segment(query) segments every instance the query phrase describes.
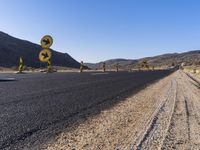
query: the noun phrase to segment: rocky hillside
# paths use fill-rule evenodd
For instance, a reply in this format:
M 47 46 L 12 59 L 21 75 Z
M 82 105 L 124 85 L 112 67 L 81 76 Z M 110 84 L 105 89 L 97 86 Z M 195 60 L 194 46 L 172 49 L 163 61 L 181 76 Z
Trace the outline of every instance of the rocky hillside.
M 174 65 L 179 65 L 182 63 L 184 63 L 186 65 L 200 65 L 200 50 L 194 50 L 196 51 L 191 51 L 183 53 L 178 53 L 166 54 L 153 57 L 148 57 L 134 60 L 126 59 L 113 59 L 105 61 L 104 62 L 107 64 L 108 68 L 113 68 L 117 65 L 115 64 L 119 64 L 120 67 L 126 69 L 130 68 L 130 66 L 133 68 L 138 68 L 144 60 L 147 61 L 150 66 L 161 67 L 170 67 Z M 93 64 L 89 64 L 90 67 L 94 69 L 98 69 L 102 68 L 102 66 L 103 62 L 98 62 L 100 63 Z
M 7 34 L 0 31 L 0 67 L 9 67 L 18 66 L 19 61 L 19 57 L 22 56 L 24 59 L 26 67 L 27 66 L 31 67 L 35 67 L 37 68 L 45 65 L 45 64 L 40 62 L 38 57 L 39 53 L 42 48 L 38 45 L 27 41 L 15 38 Z M 78 62 L 69 55 L 66 53 L 62 53 L 52 50 L 52 64 L 55 66 L 62 66 L 75 68 L 79 68 L 80 66 L 79 62 Z

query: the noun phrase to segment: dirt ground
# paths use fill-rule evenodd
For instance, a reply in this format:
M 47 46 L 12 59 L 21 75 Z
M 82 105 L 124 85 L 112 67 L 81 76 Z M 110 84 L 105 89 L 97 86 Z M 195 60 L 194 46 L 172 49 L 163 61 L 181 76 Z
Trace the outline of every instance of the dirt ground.
M 149 86 L 133 96 L 121 102 L 109 109 L 103 111 L 99 114 L 95 116 L 86 118 L 86 121 L 77 123 L 73 128 L 68 129 L 57 136 L 56 140 L 46 146 L 48 150 L 123 150 L 129 150 L 142 149 L 154 150 L 161 149 L 196 150 L 200 149 L 200 85 L 194 80 L 181 71 L 177 71 L 171 75 Z

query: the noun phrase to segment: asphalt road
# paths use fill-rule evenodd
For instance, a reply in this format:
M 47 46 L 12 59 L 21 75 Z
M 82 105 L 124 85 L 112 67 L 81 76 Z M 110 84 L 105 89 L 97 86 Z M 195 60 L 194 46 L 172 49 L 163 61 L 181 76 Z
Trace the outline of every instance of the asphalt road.
M 68 117 L 72 117 L 82 111 L 106 101 L 116 98 L 130 95 L 140 87 L 143 87 L 148 84 L 169 74 L 171 71 L 151 71 L 147 72 L 135 72 L 131 73 L 127 72 L 110 73 L 85 73 L 81 74 L 77 73 L 59 73 L 47 74 L 43 73 L 27 74 L 0 74 L 0 78 L 15 78 L 17 81 L 10 81 L 2 82 L 0 79 L 0 94 L 1 92 L 0 101 L 0 149 L 5 149 L 11 147 L 17 143 L 19 144 L 32 136 L 37 132 L 39 132 L 66 120 Z M 119 101 L 119 98 L 115 101 Z

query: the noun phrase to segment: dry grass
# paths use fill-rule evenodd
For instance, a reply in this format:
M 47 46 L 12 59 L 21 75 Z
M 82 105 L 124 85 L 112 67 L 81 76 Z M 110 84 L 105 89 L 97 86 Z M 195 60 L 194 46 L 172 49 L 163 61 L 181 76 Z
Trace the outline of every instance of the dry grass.
M 200 79 L 200 66 L 185 66 L 184 69 L 185 72 L 192 73 L 193 74 Z

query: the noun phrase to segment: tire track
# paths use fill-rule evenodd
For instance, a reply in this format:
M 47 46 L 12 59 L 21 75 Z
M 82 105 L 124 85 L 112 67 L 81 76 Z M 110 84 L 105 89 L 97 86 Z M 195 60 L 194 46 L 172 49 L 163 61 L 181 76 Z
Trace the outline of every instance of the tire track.
M 173 114 L 176 100 L 176 93 L 177 83 L 175 79 L 174 78 L 171 82 L 171 85 L 166 96 L 167 98 L 160 104 L 161 106 L 157 108 L 155 112 L 148 123 L 148 125 L 147 129 L 140 138 L 136 145 L 134 149 L 140 150 L 143 149 L 161 149 L 162 145 L 169 127 L 170 125 L 172 114 Z
M 200 108 L 196 96 L 197 96 L 195 91 L 193 89 L 198 90 L 196 86 L 193 86 L 193 83 L 189 80 L 191 80 L 195 81 L 181 71 L 179 71 L 178 82 L 180 85 L 177 90 L 178 91 L 177 102 L 177 106 L 176 106 L 174 115 L 172 117 L 172 121 L 170 126 L 165 140 L 162 149 L 176 149 L 180 150 L 187 149 L 199 149 L 200 145 L 200 136 L 198 132 L 200 128 L 199 124 L 197 123 L 198 113 L 199 108 L 198 110 L 196 107 Z
M 197 80 L 193 75 L 193 78 L 188 78 L 185 80 L 184 84 L 189 86 L 184 86 L 183 91 L 184 89 L 185 96 L 188 103 L 189 116 L 190 134 L 190 145 L 191 149 L 199 149 L 200 145 L 200 132 L 199 134 L 200 126 L 200 111 L 199 113 L 200 107 L 200 100 L 199 102 L 200 92 L 199 87 L 193 85 L 199 84 L 198 78 Z M 188 74 L 184 74 L 186 77 L 186 75 L 188 76 Z M 191 75 L 189 76 L 190 77 Z
M 188 104 L 188 100 L 186 96 L 185 98 L 185 104 L 186 114 L 187 120 L 187 124 L 188 128 L 187 126 L 188 132 L 188 140 L 190 141 L 191 140 L 190 133 L 190 116 L 189 118 L 190 114 Z

